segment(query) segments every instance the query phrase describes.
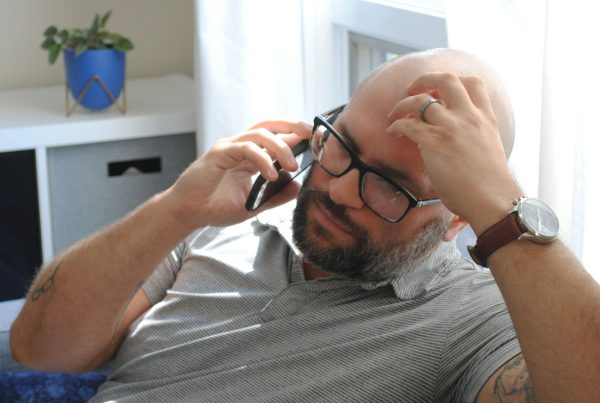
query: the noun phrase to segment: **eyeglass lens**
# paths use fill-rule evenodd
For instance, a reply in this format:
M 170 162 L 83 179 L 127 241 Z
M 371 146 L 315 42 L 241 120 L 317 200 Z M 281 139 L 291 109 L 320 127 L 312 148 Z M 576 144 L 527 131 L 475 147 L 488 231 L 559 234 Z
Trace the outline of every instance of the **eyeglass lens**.
M 399 189 L 390 182 L 374 172 L 366 171 L 362 176 L 360 187 L 362 199 L 377 214 L 390 221 L 394 221 L 402 217 L 409 207 L 409 200 Z M 320 124 L 315 127 L 310 145 L 314 158 L 325 171 L 333 176 L 339 177 L 352 165 L 352 157 L 345 145 L 324 125 Z

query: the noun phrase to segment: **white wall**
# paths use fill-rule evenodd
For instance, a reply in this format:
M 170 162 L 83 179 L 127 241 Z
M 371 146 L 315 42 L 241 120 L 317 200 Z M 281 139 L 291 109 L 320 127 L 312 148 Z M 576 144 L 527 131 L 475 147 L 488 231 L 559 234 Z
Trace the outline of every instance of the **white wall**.
M 0 0 L 0 90 L 48 85 L 64 84 L 64 69 L 62 60 L 58 60 L 54 65 L 50 66 L 47 61 L 47 51 L 40 48 L 44 31 L 51 23 L 59 28 L 89 27 L 95 14 L 113 10 L 107 26 L 108 30 L 123 34 L 133 41 L 135 49 L 127 54 L 127 78 L 133 78 L 153 76 L 171 73 L 181 73 L 193 77 L 194 0 L 105 0 L 101 1 L 81 0 Z

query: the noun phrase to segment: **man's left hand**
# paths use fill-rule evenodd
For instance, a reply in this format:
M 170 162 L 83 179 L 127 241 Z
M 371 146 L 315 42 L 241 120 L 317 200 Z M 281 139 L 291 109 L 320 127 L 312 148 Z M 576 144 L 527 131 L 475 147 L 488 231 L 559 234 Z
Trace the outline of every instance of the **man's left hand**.
M 418 145 L 425 167 L 434 187 L 445 204 L 453 213 L 465 217 L 475 229 L 476 233 L 480 233 L 503 217 L 511 206 L 511 201 L 521 195 L 521 191 L 510 173 L 500 137 L 498 126 L 489 98 L 482 80 L 476 77 L 462 76 L 446 73 L 427 73 L 416 79 L 408 88 L 409 96 L 398 102 L 389 114 L 389 133 L 398 136 L 406 136 Z M 432 98 L 438 99 L 441 103 L 431 103 L 423 113 L 419 112 L 422 105 Z

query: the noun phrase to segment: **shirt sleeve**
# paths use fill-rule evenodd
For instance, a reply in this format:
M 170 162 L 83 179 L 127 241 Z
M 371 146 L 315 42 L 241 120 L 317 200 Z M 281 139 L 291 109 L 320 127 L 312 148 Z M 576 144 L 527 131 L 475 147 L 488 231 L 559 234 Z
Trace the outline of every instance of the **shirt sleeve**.
M 184 241 L 178 245 L 178 247 L 172 251 L 154 271 L 148 279 L 143 283 L 142 288 L 149 300 L 152 306 L 164 298 L 168 289 L 172 286 L 180 269 L 184 254 L 187 248 L 187 243 Z
M 465 290 L 461 301 L 458 305 L 453 317 L 442 358 L 438 385 L 442 386 L 441 390 L 440 401 L 474 402 L 485 383 L 494 372 L 511 358 L 520 353 L 521 349 L 509 314 L 503 298 L 495 282 L 489 273 L 481 273 L 481 275 L 475 276 Z

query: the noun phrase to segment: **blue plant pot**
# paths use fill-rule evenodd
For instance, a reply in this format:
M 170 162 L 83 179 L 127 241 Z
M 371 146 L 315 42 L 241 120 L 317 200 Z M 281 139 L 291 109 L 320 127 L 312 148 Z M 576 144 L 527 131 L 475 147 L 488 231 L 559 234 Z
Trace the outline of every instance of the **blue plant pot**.
M 87 50 L 76 56 L 74 51 L 70 49 L 65 49 L 64 54 L 65 68 L 67 79 L 67 83 L 74 98 L 78 99 L 80 95 L 92 77 L 99 76 L 113 95 L 116 101 L 119 96 L 124 85 L 125 77 L 125 53 L 114 49 L 109 49 Z M 97 80 L 94 80 L 80 102 L 84 107 L 95 110 L 105 109 L 113 104 L 112 100 Z

